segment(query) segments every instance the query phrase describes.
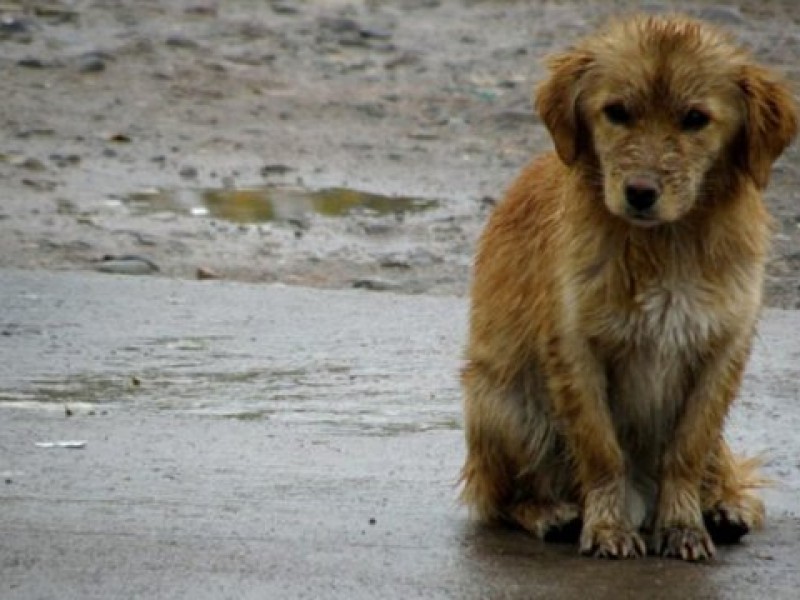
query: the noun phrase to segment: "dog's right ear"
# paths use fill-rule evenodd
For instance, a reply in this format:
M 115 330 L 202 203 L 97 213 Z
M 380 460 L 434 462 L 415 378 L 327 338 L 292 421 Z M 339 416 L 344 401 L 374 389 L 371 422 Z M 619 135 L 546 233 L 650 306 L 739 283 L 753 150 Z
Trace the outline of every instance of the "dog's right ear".
M 550 77 L 538 86 L 535 97 L 535 108 L 549 131 L 555 145 L 556 152 L 564 163 L 568 165 L 574 163 L 580 153 L 579 138 L 580 127 L 577 103 L 580 91 L 580 80 L 593 61 L 589 54 L 575 50 L 563 53 L 555 55 L 547 60 L 547 65 L 550 71 Z

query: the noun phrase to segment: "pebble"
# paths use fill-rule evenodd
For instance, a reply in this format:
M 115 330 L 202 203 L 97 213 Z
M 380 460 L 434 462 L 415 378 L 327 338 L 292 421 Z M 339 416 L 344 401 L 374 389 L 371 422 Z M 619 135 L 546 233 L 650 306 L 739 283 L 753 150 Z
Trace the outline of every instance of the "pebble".
M 72 153 L 70 154 L 66 154 L 54 153 L 49 156 L 49 159 L 61 168 L 78 165 L 81 161 L 81 157 L 77 154 Z
M 271 3 L 271 8 L 274 13 L 284 15 L 294 15 L 299 14 L 300 11 L 296 4 L 292 2 L 275 1 Z
M 384 63 L 384 68 L 391 70 L 401 67 L 415 66 L 421 63 L 421 57 L 418 53 L 412 52 L 404 52 L 395 57 L 388 60 Z
M 31 171 L 44 171 L 46 168 L 44 164 L 39 159 L 32 157 L 17 157 L 8 162 L 13 166 Z
M 402 287 L 399 283 L 389 280 L 377 278 L 366 278 L 353 281 L 352 287 L 358 289 L 363 289 L 373 291 L 398 291 L 402 289 Z
M 179 170 L 179 174 L 181 178 L 186 179 L 193 179 L 197 178 L 198 174 L 197 168 L 190 166 L 184 166 Z
M 193 5 L 195 6 L 190 6 L 183 10 L 185 14 L 203 17 L 212 17 L 217 16 L 218 12 L 217 7 L 212 5 Z
M 396 228 L 393 224 L 385 222 L 369 222 L 362 225 L 365 233 L 369 235 L 384 235 L 393 232 Z
M 0 40 L 10 39 L 19 43 L 30 43 L 32 40 L 31 29 L 31 21 L 15 16 L 7 15 L 0 18 Z
M 197 48 L 198 46 L 197 42 L 194 41 L 179 34 L 173 34 L 166 37 L 165 44 L 170 47 L 177 48 Z
M 320 28 L 339 34 L 358 32 L 360 29 L 358 22 L 353 19 L 340 17 L 321 17 L 319 20 L 319 24 Z
M 27 57 L 17 61 L 17 65 L 21 67 L 33 69 L 42 69 L 48 66 L 45 62 L 40 59 L 31 57 Z
M 366 39 L 387 40 L 391 38 L 392 36 L 391 32 L 375 28 L 364 27 L 359 30 L 360 36 Z
M 106 255 L 97 263 L 96 268 L 99 272 L 132 275 L 139 275 L 150 274 L 160 271 L 159 267 L 153 262 L 146 258 L 134 255 L 124 255 L 120 256 Z
M 388 253 L 378 258 L 379 265 L 384 268 L 403 269 L 410 269 L 416 267 L 427 267 L 444 262 L 444 258 L 422 247 L 418 247 L 408 251 Z
M 219 274 L 210 269 L 203 267 L 198 267 L 196 271 L 196 279 L 201 280 L 212 280 L 220 278 Z
M 387 111 L 385 107 L 378 103 L 361 103 L 354 106 L 355 109 L 367 116 L 379 119 L 386 117 Z
M 260 173 L 262 177 L 266 177 L 272 175 L 284 175 L 292 171 L 293 169 L 287 165 L 281 164 L 266 164 L 261 168 Z
M 369 46 L 376 48 L 370 43 L 374 41 L 385 41 L 391 39 L 392 33 L 386 29 L 370 26 L 364 26 L 354 19 L 343 17 L 321 17 L 318 22 L 323 35 L 332 35 L 336 42 L 341 45 L 346 46 L 360 46 L 364 47 Z
M 100 72 L 105 70 L 107 57 L 104 53 L 96 52 L 88 52 L 78 57 L 78 71 L 86 73 L 93 73 Z

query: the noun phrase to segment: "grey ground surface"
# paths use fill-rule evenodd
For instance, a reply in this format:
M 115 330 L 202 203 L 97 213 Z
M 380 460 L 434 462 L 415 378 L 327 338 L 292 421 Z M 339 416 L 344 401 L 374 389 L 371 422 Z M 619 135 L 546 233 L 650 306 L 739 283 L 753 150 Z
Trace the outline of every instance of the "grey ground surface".
M 610 562 L 579 558 L 574 547 L 544 545 L 516 531 L 477 527 L 456 502 L 455 483 L 463 452 L 457 372 L 467 307 L 464 299 L 319 290 L 222 282 L 195 282 L 102 275 L 1 270 L 0 283 L 0 598 L 437 598 L 797 598 L 800 541 L 798 365 L 800 316 L 793 312 L 767 311 L 743 393 L 728 427 L 735 448 L 764 452 L 775 487 L 767 491 L 768 527 L 704 566 L 650 558 L 632 562 Z M 83 449 L 41 448 L 36 442 L 86 441 Z

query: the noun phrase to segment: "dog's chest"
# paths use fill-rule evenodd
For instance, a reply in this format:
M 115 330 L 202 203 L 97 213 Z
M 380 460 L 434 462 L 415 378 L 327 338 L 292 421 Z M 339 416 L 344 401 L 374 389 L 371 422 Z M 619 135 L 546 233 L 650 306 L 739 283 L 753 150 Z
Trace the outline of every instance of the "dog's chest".
M 725 325 L 711 299 L 703 294 L 702 289 L 684 282 L 672 284 L 659 283 L 643 287 L 622 302 L 602 304 L 592 312 L 591 320 L 595 328 L 592 338 L 607 371 L 609 399 L 616 426 L 622 438 L 638 439 L 636 446 L 641 450 L 669 431 L 682 407 L 703 356 Z
M 669 360 L 700 354 L 724 328 L 729 307 L 720 305 L 717 297 L 709 293 L 703 285 L 692 281 L 665 281 L 643 285 L 627 294 L 612 295 L 601 289 L 589 298 L 583 312 L 583 327 L 590 332 L 590 336 L 604 352 L 614 355 L 633 353 L 653 355 Z
M 706 347 L 722 326 L 717 309 L 707 296 L 695 285 L 683 283 L 648 286 L 634 295 L 631 303 L 626 305 L 622 311 L 611 317 L 615 322 L 614 329 L 623 348 L 634 345 L 667 358 L 694 354 Z

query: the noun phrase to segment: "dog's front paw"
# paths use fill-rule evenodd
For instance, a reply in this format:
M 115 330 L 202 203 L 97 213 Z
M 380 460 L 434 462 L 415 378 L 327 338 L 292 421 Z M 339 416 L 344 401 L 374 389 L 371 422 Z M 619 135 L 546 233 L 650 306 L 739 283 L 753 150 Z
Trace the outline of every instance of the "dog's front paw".
M 699 561 L 711 559 L 715 553 L 715 547 L 709 534 L 702 525 L 698 527 L 689 526 L 681 527 L 666 527 L 657 532 L 655 547 L 656 552 L 666 557 L 674 557 L 689 561 Z
M 635 530 L 618 525 L 597 525 L 593 526 L 586 524 L 582 531 L 580 541 L 580 550 L 582 554 L 602 558 L 622 559 L 639 557 L 646 555 L 646 546 L 640 535 Z

